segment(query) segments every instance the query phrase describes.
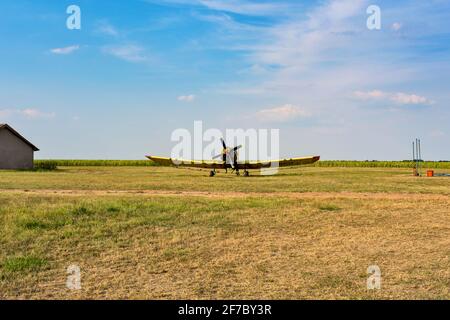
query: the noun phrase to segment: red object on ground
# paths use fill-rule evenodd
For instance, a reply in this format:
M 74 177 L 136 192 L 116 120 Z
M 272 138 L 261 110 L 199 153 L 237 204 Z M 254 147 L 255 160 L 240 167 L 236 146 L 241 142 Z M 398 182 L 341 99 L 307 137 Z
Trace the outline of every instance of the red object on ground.
M 434 177 L 434 171 L 432 170 L 428 170 L 427 173 L 427 177 Z

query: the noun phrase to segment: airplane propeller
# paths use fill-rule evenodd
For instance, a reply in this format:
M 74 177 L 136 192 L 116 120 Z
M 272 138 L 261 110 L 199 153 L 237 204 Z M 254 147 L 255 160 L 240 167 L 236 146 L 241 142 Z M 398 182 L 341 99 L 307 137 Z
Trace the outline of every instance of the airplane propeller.
M 227 149 L 226 143 L 225 142 L 223 138 L 220 138 L 221 141 L 223 146 L 223 149 Z
M 224 160 L 225 162 L 226 160 L 225 156 L 227 153 L 227 147 L 225 142 L 223 138 L 220 138 L 223 148 L 223 149 L 222 153 L 213 157 L 212 159 L 217 159 L 222 157 Z
M 235 165 L 237 162 L 237 152 L 241 147 L 242 149 L 242 145 L 237 146 L 231 149 L 228 149 L 225 142 L 223 138 L 219 139 L 221 140 L 223 148 L 222 154 L 217 155 L 212 158 L 213 159 L 217 159 L 222 157 L 222 159 L 225 163 L 227 160 L 227 155 L 232 154 L 232 160 L 231 158 L 232 164 L 232 166 L 233 168 L 237 167 Z

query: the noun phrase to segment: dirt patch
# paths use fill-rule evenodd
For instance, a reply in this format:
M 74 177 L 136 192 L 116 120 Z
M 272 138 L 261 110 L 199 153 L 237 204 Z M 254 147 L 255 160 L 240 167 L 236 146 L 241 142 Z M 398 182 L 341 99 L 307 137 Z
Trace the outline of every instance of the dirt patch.
M 257 197 L 276 197 L 306 199 L 330 199 L 334 198 L 347 199 L 375 199 L 398 200 L 431 200 L 450 201 L 450 197 L 445 195 L 412 193 L 383 193 L 351 192 L 273 192 L 269 193 L 251 192 L 219 192 L 185 191 L 149 190 L 62 190 L 40 189 L 31 190 L 11 189 L 0 190 L 0 194 L 20 194 L 43 195 L 70 196 L 118 196 L 122 195 L 151 196 L 199 197 L 218 198 L 234 198 Z

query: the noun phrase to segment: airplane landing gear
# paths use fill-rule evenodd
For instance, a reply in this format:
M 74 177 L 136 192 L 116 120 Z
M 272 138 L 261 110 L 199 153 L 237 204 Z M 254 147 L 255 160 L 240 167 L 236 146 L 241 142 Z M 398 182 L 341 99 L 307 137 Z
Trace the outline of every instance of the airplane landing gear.
M 249 177 L 250 176 L 249 171 L 245 170 L 244 171 L 244 177 Z
M 214 177 L 216 174 L 215 170 L 211 170 L 209 175 L 210 177 Z

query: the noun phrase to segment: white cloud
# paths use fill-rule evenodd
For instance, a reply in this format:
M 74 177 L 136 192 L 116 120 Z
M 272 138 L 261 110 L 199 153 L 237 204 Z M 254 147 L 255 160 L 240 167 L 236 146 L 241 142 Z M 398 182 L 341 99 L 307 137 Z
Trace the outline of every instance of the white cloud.
M 446 136 L 445 132 L 444 132 L 440 130 L 434 130 L 429 133 L 429 135 L 430 137 L 437 138 L 445 137 Z
M 269 30 L 267 37 L 268 41 L 266 45 L 260 46 L 256 51 L 256 58 L 263 63 L 280 65 L 291 68 L 299 68 L 303 69 L 310 66 L 324 58 L 329 59 L 329 54 L 333 49 L 344 48 L 351 44 L 351 37 L 342 36 L 358 31 L 358 28 L 350 24 L 349 20 L 360 15 L 363 11 L 365 0 L 336 0 L 324 2 L 324 4 L 308 12 L 306 21 L 302 19 L 294 20 L 288 20 L 284 23 L 279 24 Z
M 361 91 L 358 91 L 354 92 L 354 96 L 360 99 L 366 100 L 375 99 L 380 99 L 385 98 L 387 94 L 379 90 L 374 90 L 372 91 L 365 92 Z
M 392 24 L 391 29 L 395 31 L 398 31 L 403 27 L 401 23 L 397 22 L 396 22 Z
M 179 102 L 180 101 L 187 102 L 191 102 L 195 100 L 196 96 L 192 94 L 190 95 L 184 95 L 180 96 L 177 98 Z
M 147 61 L 147 57 L 144 55 L 144 51 L 145 51 L 142 47 L 134 45 L 122 45 L 124 46 L 108 47 L 103 48 L 103 52 L 104 52 L 111 55 L 123 60 L 130 62 L 134 62 L 134 63 Z
M 96 32 L 106 35 L 110 36 L 117 37 L 119 34 L 118 30 L 112 25 L 106 21 L 100 21 L 97 27 Z
M 290 104 L 287 104 L 282 106 L 270 109 L 259 110 L 256 114 L 256 118 L 260 121 L 265 122 L 284 122 L 292 120 L 296 118 L 305 117 L 309 117 L 310 113 L 304 109 Z
M 0 119 L 9 117 L 11 115 L 12 111 L 13 110 L 5 109 L 0 109 Z
M 275 2 L 270 3 L 268 2 L 254 2 L 246 0 L 163 0 L 159 1 L 155 0 L 147 0 L 147 2 L 154 3 L 154 2 L 170 4 L 187 5 L 201 7 L 205 7 L 211 10 L 227 12 L 238 14 L 256 16 L 280 14 L 281 13 L 290 12 L 289 8 L 293 7 L 293 5 L 289 5 L 285 3 Z
M 398 104 L 405 105 L 429 105 L 434 103 L 434 101 L 430 100 L 426 97 L 415 94 L 408 94 L 400 92 L 398 93 L 391 93 L 385 92 L 378 90 L 375 90 L 366 92 L 362 91 L 358 91 L 354 92 L 354 97 L 364 100 L 388 100 Z
M 74 45 L 72 46 L 65 47 L 50 49 L 51 53 L 59 55 L 67 55 L 72 53 L 78 50 L 79 50 L 80 46 L 78 45 Z
M 53 118 L 57 115 L 53 112 L 51 113 L 46 113 L 34 108 L 27 108 L 25 109 L 6 109 L 0 110 L 0 117 L 5 118 L 9 117 L 13 115 L 18 115 L 23 116 L 29 119 L 32 119 Z
M 210 9 L 215 10 L 224 11 L 241 14 L 256 15 L 263 15 L 272 14 L 275 12 L 279 12 L 281 8 L 286 8 L 286 5 L 271 3 L 255 3 L 247 1 L 239 0 L 200 0 L 199 2 L 203 5 Z
M 18 110 L 17 112 L 22 115 L 26 117 L 31 119 L 44 118 L 53 118 L 57 115 L 54 113 L 46 113 L 41 111 L 37 109 L 28 108 L 26 109 Z
M 416 105 L 420 104 L 424 105 L 425 104 L 433 104 L 433 101 L 431 101 L 425 97 L 414 94 L 396 93 L 391 98 L 391 100 L 399 104 L 408 105 L 408 104 L 412 104 Z
M 249 67 L 238 71 L 237 73 L 240 74 L 247 74 L 258 75 L 262 75 L 267 74 L 269 70 L 263 66 L 259 64 L 254 64 Z

